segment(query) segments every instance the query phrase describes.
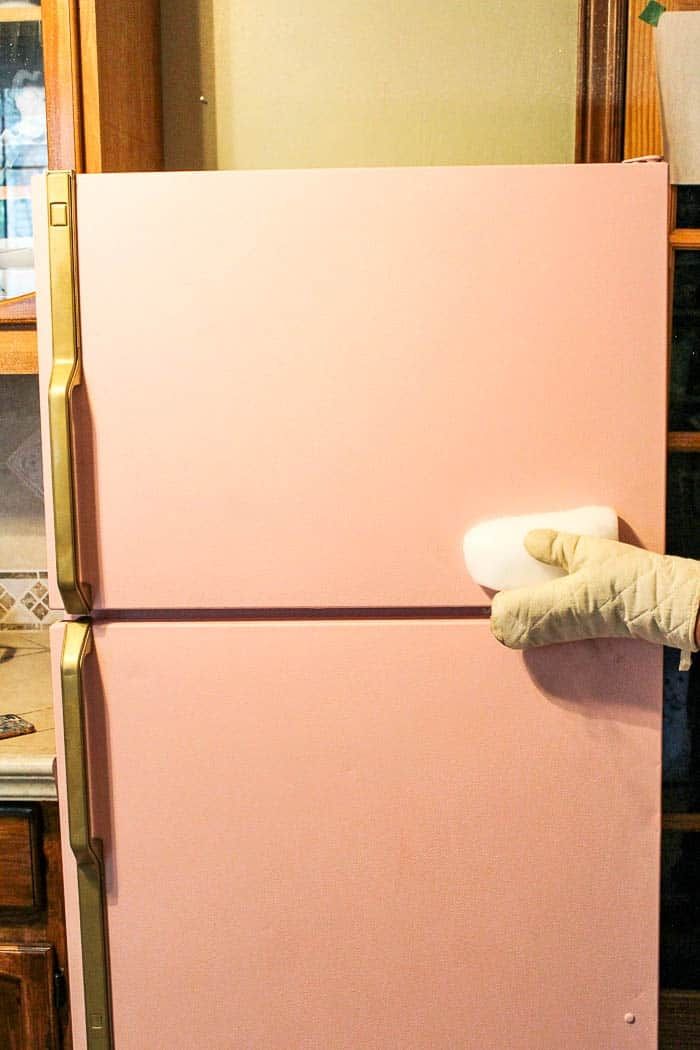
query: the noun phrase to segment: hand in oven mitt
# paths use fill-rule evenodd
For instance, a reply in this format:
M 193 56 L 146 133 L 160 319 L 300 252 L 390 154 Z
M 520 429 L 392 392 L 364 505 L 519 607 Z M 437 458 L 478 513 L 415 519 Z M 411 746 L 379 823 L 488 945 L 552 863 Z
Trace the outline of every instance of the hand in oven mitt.
M 527 551 L 539 561 L 565 569 L 566 575 L 540 585 L 500 592 L 492 601 L 491 630 L 501 643 L 514 650 L 570 641 L 613 636 L 636 638 L 681 649 L 685 655 L 681 667 L 689 666 L 689 653 L 697 650 L 695 630 L 700 602 L 700 561 L 658 554 L 612 540 L 577 535 L 538 528 L 528 533 L 524 541 Z

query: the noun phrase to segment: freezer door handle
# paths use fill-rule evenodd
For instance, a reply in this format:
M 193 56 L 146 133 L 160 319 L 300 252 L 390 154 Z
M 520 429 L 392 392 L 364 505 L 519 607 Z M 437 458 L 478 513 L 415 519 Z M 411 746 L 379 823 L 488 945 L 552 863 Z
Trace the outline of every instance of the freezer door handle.
M 83 621 L 72 621 L 66 624 L 61 661 L 61 679 L 64 731 L 69 832 L 70 846 L 76 859 L 81 930 L 81 939 L 88 1050 L 112 1050 L 111 1017 L 102 843 L 92 835 L 86 744 L 82 670 L 85 659 L 92 647 L 92 633 L 90 623 Z
M 52 367 L 49 386 L 49 422 L 52 472 L 57 581 L 66 611 L 75 614 L 87 614 L 90 610 L 90 589 L 79 577 L 76 498 L 74 475 L 71 410 L 72 392 L 82 379 L 75 219 L 75 178 L 71 172 L 54 171 L 47 174 L 48 231 L 52 344 Z

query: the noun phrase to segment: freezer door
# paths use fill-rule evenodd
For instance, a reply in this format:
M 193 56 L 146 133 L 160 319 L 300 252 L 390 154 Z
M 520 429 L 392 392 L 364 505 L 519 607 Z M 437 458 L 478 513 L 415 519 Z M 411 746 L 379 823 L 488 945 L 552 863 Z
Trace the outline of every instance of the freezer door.
M 583 643 L 525 657 L 498 647 L 483 620 L 98 623 L 82 670 L 92 830 L 103 843 L 114 1049 L 226 1050 L 655 1050 L 659 833 L 660 651 L 641 643 L 617 641 Z M 65 757 L 58 758 L 75 1050 L 108 1045 L 86 1041 L 76 862 L 68 848 Z M 51 629 L 58 696 L 64 624 Z M 86 985 L 95 1002 L 95 941 L 89 940 Z M 90 930 L 95 931 L 94 894 L 88 900 Z
M 77 254 L 82 335 L 82 374 L 67 404 L 72 428 L 79 570 L 94 609 L 483 606 L 488 599 L 465 573 L 461 550 L 463 532 L 480 517 L 611 503 L 644 545 L 661 548 L 665 441 L 667 167 L 663 164 L 81 175 L 77 176 Z M 45 203 L 43 189 L 37 207 L 42 403 L 46 407 L 52 349 Z M 70 462 L 56 450 L 58 493 L 65 499 Z M 44 425 L 47 508 L 52 508 L 48 418 Z M 51 555 L 52 602 L 61 606 Z M 54 308 L 66 300 L 56 281 Z M 58 544 L 65 553 L 65 522 Z

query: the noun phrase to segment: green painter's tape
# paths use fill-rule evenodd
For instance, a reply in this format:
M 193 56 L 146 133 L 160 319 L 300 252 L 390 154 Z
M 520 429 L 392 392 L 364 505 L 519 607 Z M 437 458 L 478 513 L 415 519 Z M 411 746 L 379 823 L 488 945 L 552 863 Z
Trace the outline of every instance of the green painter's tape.
M 666 10 L 665 6 L 655 0 L 650 1 L 638 17 L 652 26 L 657 26 L 661 16 Z

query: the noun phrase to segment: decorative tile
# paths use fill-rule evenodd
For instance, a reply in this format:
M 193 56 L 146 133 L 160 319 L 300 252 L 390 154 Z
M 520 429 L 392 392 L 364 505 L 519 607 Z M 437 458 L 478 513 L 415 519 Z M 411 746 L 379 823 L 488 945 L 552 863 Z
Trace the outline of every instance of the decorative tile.
M 43 489 L 40 430 L 36 429 L 11 453 L 6 462 L 7 466 L 18 479 L 39 498 L 43 499 Z
M 40 412 L 38 381 L 36 375 L 5 375 L 0 377 L 0 527 L 0 569 L 25 571 L 29 568 L 46 567 L 46 547 L 39 440 Z
M 50 610 L 48 602 L 48 589 L 46 583 L 47 572 L 39 570 L 28 570 L 24 572 L 0 572 L 0 628 L 5 629 L 45 627 L 61 618 L 62 612 L 55 610 Z
M 14 601 L 19 601 L 30 587 L 37 581 L 37 574 L 29 569 L 23 572 L 7 573 L 0 571 L 0 585 L 13 597 Z

